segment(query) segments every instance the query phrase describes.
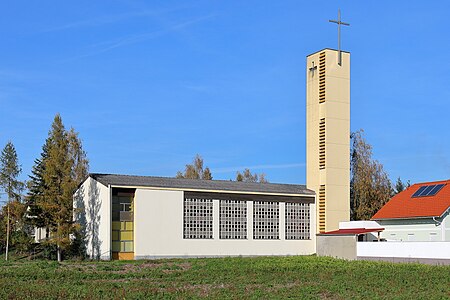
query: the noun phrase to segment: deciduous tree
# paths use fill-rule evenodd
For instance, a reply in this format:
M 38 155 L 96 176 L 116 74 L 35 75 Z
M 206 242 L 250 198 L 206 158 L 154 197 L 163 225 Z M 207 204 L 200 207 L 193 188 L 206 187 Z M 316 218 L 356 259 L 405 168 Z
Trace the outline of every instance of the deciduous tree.
M 369 219 L 390 199 L 392 192 L 392 186 L 387 174 L 384 170 L 382 164 L 372 158 L 372 146 L 367 143 L 363 136 L 363 131 L 360 130 L 351 134 L 352 145 L 351 150 L 351 170 L 350 193 L 351 220 L 365 220 Z
M 238 171 L 236 177 L 236 181 L 247 182 L 255 182 L 266 183 L 268 182 L 264 173 L 259 174 L 259 175 L 256 173 L 252 174 L 252 172 L 247 168 L 245 168 L 243 172 Z
M 176 178 L 197 179 L 210 180 L 213 178 L 210 169 L 207 167 L 204 168 L 204 164 L 203 159 L 198 153 L 191 164 L 187 164 L 184 172 L 178 171 L 176 175 Z

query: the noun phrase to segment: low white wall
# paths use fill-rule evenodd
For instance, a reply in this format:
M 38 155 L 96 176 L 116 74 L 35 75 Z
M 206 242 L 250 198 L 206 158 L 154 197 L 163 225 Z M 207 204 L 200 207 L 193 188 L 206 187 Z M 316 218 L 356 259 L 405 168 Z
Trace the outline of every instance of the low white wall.
M 353 235 L 351 236 L 323 235 L 318 234 L 316 238 L 317 238 L 317 256 L 328 256 L 343 259 L 351 260 L 355 260 L 357 256 L 356 243 L 357 245 L 356 237 Z
M 311 240 L 284 240 L 284 203 L 280 203 L 280 240 L 252 240 L 252 230 L 247 231 L 248 239 L 244 240 L 219 240 L 219 201 L 214 199 L 213 239 L 183 239 L 183 200 L 184 196 L 182 191 L 168 191 L 137 189 L 134 201 L 134 213 L 135 227 L 134 236 L 135 258 L 178 257 L 236 256 L 273 255 L 306 255 L 315 253 L 315 205 L 311 203 Z M 252 202 L 248 201 L 247 208 L 248 228 L 252 229 L 253 219 L 253 210 Z
M 110 189 L 92 178 L 90 176 L 79 188 L 74 195 L 74 218 L 82 227 L 85 233 L 86 241 L 86 249 L 89 257 L 95 259 L 99 258 L 105 260 L 111 260 L 111 212 Z
M 357 257 L 378 257 L 401 258 L 420 258 L 443 259 L 450 259 L 450 242 L 357 242 Z

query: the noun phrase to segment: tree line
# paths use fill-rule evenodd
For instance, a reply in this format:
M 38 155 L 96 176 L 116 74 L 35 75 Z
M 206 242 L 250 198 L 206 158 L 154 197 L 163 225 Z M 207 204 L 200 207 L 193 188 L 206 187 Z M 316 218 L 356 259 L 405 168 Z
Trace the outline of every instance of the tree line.
M 77 188 L 78 184 L 84 180 L 88 174 L 88 160 L 77 132 L 72 128 L 66 131 L 59 113 L 54 119 L 44 144 L 39 158 L 35 160 L 28 182 L 21 182 L 18 178 L 22 171 L 14 145 L 11 141 L 7 143 L 0 156 L 0 185 L 5 193 L 7 201 L 3 207 L 0 216 L 1 233 L 0 238 L 0 247 L 6 251 L 5 259 L 8 259 L 8 252 L 11 245 L 16 251 L 25 253 L 33 248 L 32 233 L 35 228 L 45 228 L 47 237 L 41 245 L 49 256 L 55 254 L 58 261 L 62 261 L 63 252 L 70 252 L 75 244 L 70 237 L 74 237 L 79 229 L 73 220 L 73 194 Z M 24 189 L 28 190 L 27 194 L 23 195 Z M 80 252 L 77 248 L 74 252 Z
M 212 174 L 209 167 L 204 167 L 204 162 L 202 157 L 198 153 L 194 158 L 192 163 L 186 165 L 184 171 L 177 171 L 176 178 L 194 179 L 211 180 L 213 179 Z M 235 181 L 244 182 L 251 182 L 268 183 L 265 173 L 252 173 L 249 168 L 245 168 L 242 172 L 237 170 Z

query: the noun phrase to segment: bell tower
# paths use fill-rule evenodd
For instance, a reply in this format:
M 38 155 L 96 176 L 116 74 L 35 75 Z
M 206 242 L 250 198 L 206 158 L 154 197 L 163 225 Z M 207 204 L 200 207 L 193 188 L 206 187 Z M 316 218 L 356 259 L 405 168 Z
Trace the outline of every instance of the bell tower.
M 306 155 L 307 170 L 306 179 L 307 188 L 316 191 L 316 208 L 317 232 L 324 232 L 338 229 L 340 221 L 348 221 L 350 216 L 350 53 L 339 50 L 325 49 L 307 56 L 306 81 Z

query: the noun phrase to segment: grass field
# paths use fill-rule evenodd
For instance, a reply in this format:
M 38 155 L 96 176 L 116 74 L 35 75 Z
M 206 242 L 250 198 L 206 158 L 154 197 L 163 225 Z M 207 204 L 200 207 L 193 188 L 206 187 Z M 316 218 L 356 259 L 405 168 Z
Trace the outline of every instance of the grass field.
M 414 264 L 397 264 L 377 262 L 357 261 L 350 262 L 329 258 L 310 256 L 293 257 L 225 258 L 193 259 L 179 259 L 144 261 L 80 262 L 68 261 L 61 264 L 50 261 L 24 261 L 0 262 L 0 299 L 137 299 L 160 298 L 230 298 L 235 299 L 254 298 L 337 299 L 450 299 L 450 266 L 433 266 Z

